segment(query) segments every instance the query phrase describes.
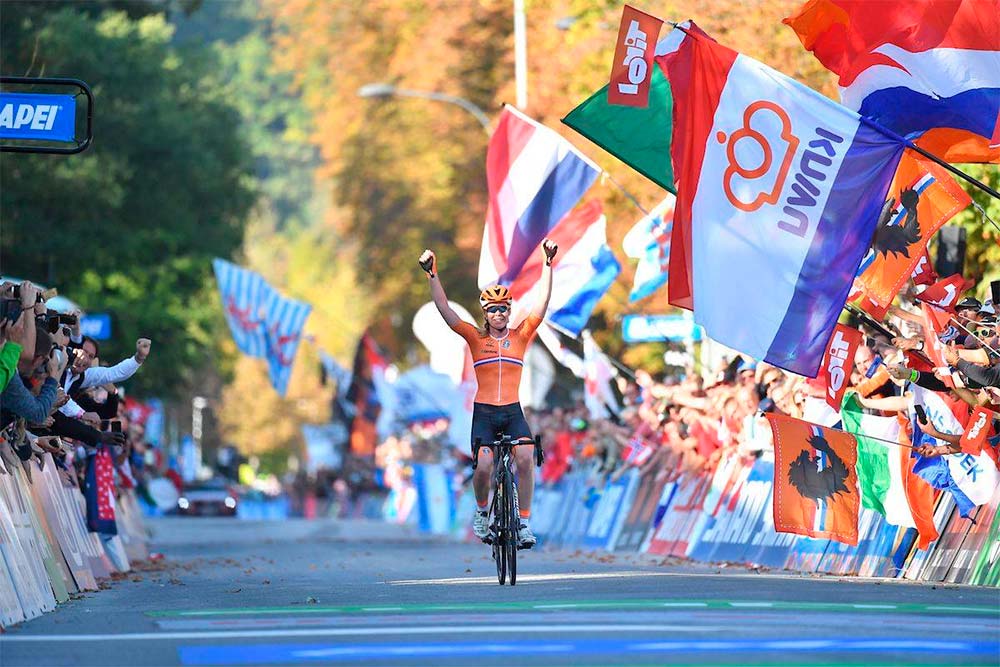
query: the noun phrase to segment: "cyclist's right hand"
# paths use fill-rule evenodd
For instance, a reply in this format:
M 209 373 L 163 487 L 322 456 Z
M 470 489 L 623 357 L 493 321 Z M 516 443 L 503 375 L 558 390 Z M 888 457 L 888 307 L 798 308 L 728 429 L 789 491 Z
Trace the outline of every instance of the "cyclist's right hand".
M 436 274 L 436 256 L 430 249 L 426 249 L 421 255 L 418 262 L 422 269 L 427 273 L 429 277 L 434 277 Z

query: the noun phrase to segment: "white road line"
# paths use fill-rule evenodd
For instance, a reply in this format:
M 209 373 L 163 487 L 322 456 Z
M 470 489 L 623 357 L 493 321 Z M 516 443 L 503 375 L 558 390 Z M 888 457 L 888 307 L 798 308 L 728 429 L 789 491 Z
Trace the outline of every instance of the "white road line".
M 0 645 L 9 643 L 86 642 L 171 640 L 229 639 L 275 637 L 372 636 L 423 635 L 453 635 L 469 632 L 500 633 L 510 634 L 527 633 L 541 634 L 562 632 L 579 633 L 678 632 L 690 633 L 721 631 L 731 629 L 725 626 L 647 624 L 631 624 L 609 625 L 602 624 L 532 625 L 458 625 L 451 624 L 423 627 L 386 628 L 382 627 L 310 629 L 228 631 L 151 632 L 111 634 L 21 635 L 0 635 Z
M 518 584 L 568 580 L 584 580 L 674 576 L 670 573 L 660 572 L 626 571 L 611 573 L 570 573 L 550 574 L 520 575 L 517 579 Z M 415 580 L 397 580 L 385 582 L 391 585 L 416 585 L 487 584 L 496 585 L 496 577 L 490 576 L 486 577 L 469 577 Z
M 897 605 L 893 604 L 863 604 L 857 603 L 850 605 L 854 608 L 859 609 L 883 609 L 892 610 L 897 609 Z
M 770 608 L 774 606 L 774 604 L 770 602 L 729 602 L 728 604 L 732 607 L 743 607 L 766 608 Z

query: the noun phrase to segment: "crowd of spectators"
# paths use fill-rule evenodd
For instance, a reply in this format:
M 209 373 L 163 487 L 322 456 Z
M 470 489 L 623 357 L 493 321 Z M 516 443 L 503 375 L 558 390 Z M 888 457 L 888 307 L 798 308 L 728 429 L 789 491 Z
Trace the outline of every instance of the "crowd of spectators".
M 541 472 L 542 483 L 555 483 L 569 470 L 582 468 L 614 476 L 633 468 L 677 474 L 702 469 L 711 470 L 723 455 L 735 454 L 750 458 L 773 448 L 771 431 L 764 414 L 770 412 L 808 420 L 823 412 L 825 381 L 806 378 L 762 362 L 736 355 L 724 359 L 705 379 L 689 367 L 680 380 L 669 378 L 658 381 L 640 369 L 633 378 L 618 378 L 624 407 L 616 412 L 609 406 L 607 418 L 592 418 L 583 405 L 531 413 L 528 417 L 534 431 L 546 435 L 546 462 Z M 854 318 L 851 324 L 864 332 L 850 377 L 850 386 L 867 412 L 883 416 L 910 415 L 913 403 L 912 383 L 940 394 L 964 429 L 975 406 L 1000 412 L 1000 330 L 994 304 L 967 297 L 960 301 L 941 333 L 924 331 L 924 319 L 911 289 L 891 308 L 885 327 Z M 940 433 L 930 422 L 921 422 L 921 429 L 939 442 L 916 447 L 920 456 L 935 457 L 959 452 L 962 433 Z M 922 352 L 940 339 L 948 366 L 935 368 Z M 990 429 L 987 451 L 996 460 L 999 436 L 996 419 Z
M 50 454 L 65 486 L 78 488 L 87 499 L 88 506 L 96 502 L 97 490 L 88 488 L 95 476 L 86 474 L 98 451 L 108 451 L 114 464 L 116 489 L 133 488 L 140 484 L 147 455 L 144 427 L 140 419 L 133 418 L 118 386 L 137 372 L 150 354 L 151 340 L 143 338 L 136 342 L 135 353 L 110 366 L 102 364 L 99 341 L 81 333 L 80 310 L 64 313 L 50 309 L 47 303 L 54 291 L 44 292 L 28 281 L 19 283 L 5 282 L 0 286 L 0 391 L 0 456 L 8 469 L 36 457 L 42 466 Z M 23 466 L 30 479 L 31 467 Z

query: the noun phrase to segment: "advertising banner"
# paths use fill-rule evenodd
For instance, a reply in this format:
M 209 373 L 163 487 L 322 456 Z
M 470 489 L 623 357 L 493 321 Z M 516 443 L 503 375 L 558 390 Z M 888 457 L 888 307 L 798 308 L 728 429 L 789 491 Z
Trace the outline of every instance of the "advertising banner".
M 0 139 L 43 140 L 61 142 L 71 142 L 75 140 L 75 127 L 76 101 L 73 95 L 9 93 L 0 93 Z

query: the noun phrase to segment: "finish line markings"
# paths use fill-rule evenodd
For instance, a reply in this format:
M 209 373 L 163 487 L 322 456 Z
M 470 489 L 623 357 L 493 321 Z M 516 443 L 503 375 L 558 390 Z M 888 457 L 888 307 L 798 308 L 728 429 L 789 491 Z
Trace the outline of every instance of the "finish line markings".
M 996 642 L 923 640 L 906 638 L 892 639 L 835 638 L 818 640 L 756 639 L 738 640 L 683 640 L 649 641 L 610 638 L 606 639 L 563 639 L 504 641 L 408 643 L 344 645 L 302 644 L 276 644 L 216 646 L 183 646 L 177 651 L 183 665 L 252 664 L 338 662 L 411 658 L 474 656 L 488 655 L 499 656 L 540 657 L 544 655 L 608 655 L 665 653 L 680 654 L 736 654 L 740 655 L 769 653 L 814 655 L 818 652 L 848 652 L 860 656 L 872 652 L 899 654 L 927 654 L 973 656 L 994 656 L 1000 647 Z
M 579 633 L 683 632 L 712 632 L 728 630 L 728 626 L 647 624 L 608 624 L 513 625 L 486 624 L 482 625 L 460 625 L 454 624 L 420 627 L 319 628 L 315 629 L 204 631 L 123 633 L 116 634 L 14 635 L 0 636 L 0 645 L 7 643 L 86 642 L 170 640 L 247 639 L 266 637 L 354 637 L 377 636 L 432 635 L 451 635 L 457 632 L 473 632 L 514 634 L 523 633 L 542 634 L 554 632 Z
M 413 614 L 449 611 L 491 611 L 624 609 L 702 608 L 713 609 L 742 609 L 753 608 L 779 610 L 834 612 L 865 612 L 927 613 L 942 612 L 951 615 L 996 616 L 998 610 L 992 606 L 966 606 L 911 603 L 862 603 L 759 601 L 695 600 L 608 600 L 604 601 L 584 601 L 560 603 L 522 602 L 423 604 L 395 606 L 305 606 L 261 607 L 145 612 L 150 617 L 198 617 L 264 615 L 353 614 L 370 614 L 384 612 Z

